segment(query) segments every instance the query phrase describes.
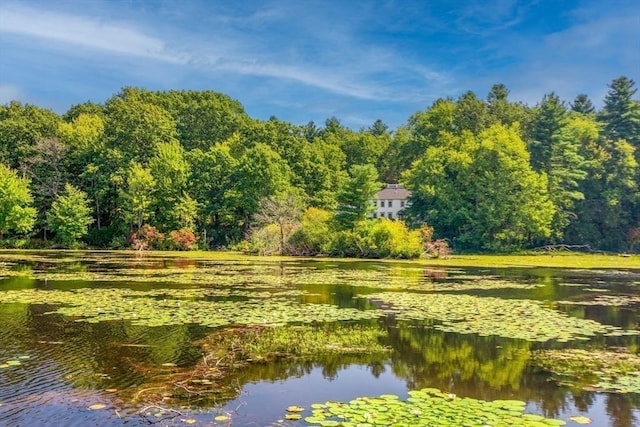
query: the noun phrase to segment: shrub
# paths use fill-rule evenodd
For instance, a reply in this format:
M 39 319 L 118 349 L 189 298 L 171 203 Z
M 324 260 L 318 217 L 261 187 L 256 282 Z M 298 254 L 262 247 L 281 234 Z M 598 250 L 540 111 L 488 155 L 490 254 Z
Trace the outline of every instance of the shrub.
M 426 224 L 423 224 L 419 231 L 419 234 L 422 242 L 423 254 L 428 257 L 436 258 L 445 257 L 451 254 L 452 251 L 447 241 L 442 239 L 433 240 L 434 228 Z
M 170 248 L 176 250 L 188 250 L 192 249 L 197 242 L 199 238 L 194 234 L 192 230 L 186 228 L 182 228 L 178 230 L 174 230 L 169 233 L 168 242 Z
M 130 235 L 128 240 L 131 247 L 137 250 L 146 250 L 156 248 L 164 239 L 164 235 L 161 233 L 154 227 L 148 224 L 144 224 L 140 229 Z
M 315 255 L 328 252 L 331 244 L 331 229 L 330 224 L 333 216 L 330 212 L 316 208 L 309 208 L 303 215 L 300 227 L 292 234 L 287 243 L 286 251 L 291 254 L 296 255 Z
M 280 253 L 280 237 L 281 237 L 279 224 L 270 224 L 257 229 L 251 234 L 249 241 L 249 251 L 263 255 L 274 255 Z
M 371 229 L 371 239 L 374 245 L 372 249 L 376 253 L 378 257 L 405 258 L 419 258 L 422 252 L 422 245 L 421 236 L 419 231 L 410 231 L 403 221 L 393 220 L 384 218 L 373 222 Z

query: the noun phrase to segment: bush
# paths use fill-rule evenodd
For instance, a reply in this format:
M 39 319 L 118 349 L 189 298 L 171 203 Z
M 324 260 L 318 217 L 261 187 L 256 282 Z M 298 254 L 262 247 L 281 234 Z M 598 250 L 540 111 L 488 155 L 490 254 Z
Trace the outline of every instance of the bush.
M 280 227 L 276 224 L 270 224 L 256 230 L 252 233 L 248 243 L 250 253 L 251 252 L 258 253 L 262 255 L 275 255 L 280 253 Z
M 170 232 L 167 240 L 168 245 L 171 249 L 178 250 L 191 250 L 198 241 L 198 237 L 194 234 L 192 230 L 186 228 L 182 228 L 178 230 L 174 230 Z
M 376 253 L 377 257 L 406 258 L 418 258 L 422 253 L 422 243 L 421 236 L 419 231 L 410 231 L 402 221 L 383 218 L 375 221 L 371 229 L 371 239 L 374 246 L 371 251 Z
M 137 250 L 146 250 L 156 248 L 161 244 L 164 239 L 164 235 L 161 233 L 154 227 L 148 224 L 144 224 L 139 230 L 131 234 L 128 240 L 131 247 Z
M 433 236 L 434 228 L 426 224 L 423 224 L 419 232 L 422 243 L 423 251 L 424 256 L 435 258 L 446 257 L 451 254 L 452 251 L 447 241 L 442 239 L 433 240 Z
M 316 208 L 309 208 L 303 215 L 300 226 L 291 236 L 287 243 L 286 251 L 293 255 L 316 255 L 328 252 L 331 244 L 331 229 L 330 225 L 332 217 L 330 212 Z

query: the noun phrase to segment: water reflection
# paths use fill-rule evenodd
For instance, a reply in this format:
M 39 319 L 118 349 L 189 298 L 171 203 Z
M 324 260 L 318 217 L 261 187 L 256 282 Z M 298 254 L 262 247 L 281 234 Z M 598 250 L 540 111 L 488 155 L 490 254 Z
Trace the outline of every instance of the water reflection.
M 393 350 L 387 355 L 326 356 L 302 361 L 281 361 L 245 366 L 228 379 L 228 387 L 236 391 L 230 395 L 212 395 L 187 401 L 190 416 L 207 423 L 212 419 L 211 406 L 216 405 L 214 412 L 234 412 L 234 425 L 265 425 L 281 417 L 289 404 L 307 405 L 332 399 L 349 400 L 358 396 L 391 393 L 403 395 L 410 389 L 436 387 L 458 395 L 488 400 L 513 399 L 528 401 L 528 411 L 565 419 L 571 415 L 586 414 L 599 426 L 629 427 L 640 422 L 640 395 L 620 395 L 589 392 L 558 385 L 529 363 L 530 350 L 542 348 L 623 346 L 635 354 L 640 350 L 639 337 L 597 337 L 586 343 L 556 343 L 534 344 L 522 340 L 447 333 L 430 328 L 428 323 L 400 322 L 390 317 L 364 323 L 386 330 L 385 344 Z M 122 322 L 87 323 L 49 313 L 55 307 L 43 304 L 0 304 L 0 363 L 23 356 L 22 366 L 0 369 L 0 424 L 45 424 L 54 419 L 60 425 L 121 425 L 123 415 L 130 425 L 146 424 L 129 402 L 141 388 L 158 381 L 151 367 L 173 362 L 182 367 L 196 365 L 203 354 L 194 343 L 211 331 L 193 324 L 150 328 Z M 436 269 L 404 263 L 346 262 L 331 261 L 253 262 L 242 261 L 218 273 L 222 275 L 238 275 L 260 282 L 260 273 L 282 281 L 268 281 L 305 290 L 305 294 L 292 297 L 292 301 L 329 304 L 368 310 L 376 307 L 369 299 L 356 297 L 374 291 L 365 281 L 380 279 L 406 284 L 455 283 L 474 277 L 492 278 L 539 285 L 531 289 L 478 290 L 466 292 L 474 295 L 535 299 L 573 316 L 634 330 L 640 323 L 639 307 L 555 305 L 555 300 L 581 300 L 594 294 L 585 288 L 606 288 L 608 294 L 622 295 L 637 292 L 637 276 L 617 275 L 546 269 Z M 18 262 L 15 268 L 30 277 L 34 271 L 108 272 L 120 268 L 196 272 L 204 266 L 212 267 L 216 262 L 167 259 L 128 259 L 119 256 L 109 261 L 93 255 L 89 261 L 66 256 L 50 260 Z M 0 291 L 24 289 L 75 289 L 83 287 L 134 287 L 138 290 L 153 289 L 167 284 L 119 282 L 54 281 L 15 276 L 0 280 Z M 111 406 L 101 414 L 87 411 L 87 405 L 104 400 Z M 312 272 L 333 272 L 332 279 L 314 281 Z M 353 286 L 361 271 L 366 286 Z M 303 274 L 306 280 L 294 284 Z

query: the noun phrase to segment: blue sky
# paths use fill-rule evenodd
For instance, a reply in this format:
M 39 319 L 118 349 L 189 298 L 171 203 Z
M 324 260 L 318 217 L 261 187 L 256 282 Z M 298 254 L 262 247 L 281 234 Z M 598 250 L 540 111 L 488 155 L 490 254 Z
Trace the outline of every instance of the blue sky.
M 139 86 L 154 90 L 184 89 L 220 91 L 240 101 L 252 117 L 266 119 L 273 115 L 300 125 L 312 120 L 320 124 L 328 117 L 337 116 L 343 124 L 358 129 L 381 119 L 393 129 L 402 124 L 416 111 L 424 110 L 438 97 L 457 97 L 469 89 L 484 98 L 493 83 L 504 83 L 511 91 L 510 98 L 533 105 L 552 90 L 569 102 L 579 93 L 587 93 L 599 106 L 611 80 L 623 74 L 640 83 L 640 2 L 636 0 L 539 0 L 535 1 L 483 0 L 391 0 L 385 1 L 337 0 L 103 0 L 0 0 L 0 104 L 15 99 L 63 112 L 76 103 L 87 101 L 103 102 L 125 86 Z

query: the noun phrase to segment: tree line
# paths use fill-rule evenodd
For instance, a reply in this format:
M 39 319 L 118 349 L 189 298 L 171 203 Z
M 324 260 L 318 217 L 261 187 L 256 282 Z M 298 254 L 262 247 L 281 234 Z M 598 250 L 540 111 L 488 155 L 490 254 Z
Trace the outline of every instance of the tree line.
M 5 246 L 87 246 L 104 248 L 153 247 L 174 249 L 232 247 L 265 252 L 367 256 L 415 256 L 435 241 L 444 242 L 459 251 L 511 251 L 552 244 L 576 244 L 609 251 L 639 251 L 640 243 L 640 102 L 635 98 L 635 81 L 621 76 L 610 83 L 600 111 L 584 93 L 569 103 L 549 92 L 534 106 L 509 100 L 509 91 L 503 84 L 495 84 L 484 99 L 470 91 L 455 99 L 438 99 L 425 110 L 414 113 L 401 127 L 391 131 L 380 119 L 362 130 L 349 129 L 333 116 L 320 127 L 313 122 L 298 126 L 273 117 L 265 121 L 249 117 L 239 102 L 214 91 L 153 91 L 127 87 L 100 105 L 91 102 L 75 105 L 62 115 L 40 107 L 13 101 L 0 107 L 0 238 Z M 372 197 L 383 182 L 402 183 L 413 193 L 403 222 L 368 219 Z

